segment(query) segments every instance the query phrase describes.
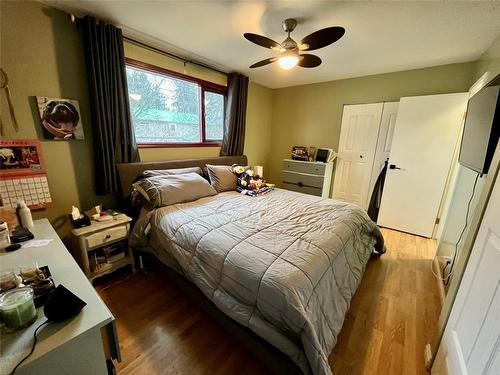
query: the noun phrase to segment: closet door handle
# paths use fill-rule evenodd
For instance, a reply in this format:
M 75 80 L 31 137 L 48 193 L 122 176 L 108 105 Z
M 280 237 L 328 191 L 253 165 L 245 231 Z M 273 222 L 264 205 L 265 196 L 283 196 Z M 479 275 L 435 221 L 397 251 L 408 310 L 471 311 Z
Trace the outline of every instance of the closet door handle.
M 389 169 L 396 169 L 400 170 L 403 169 L 393 164 L 390 164 L 389 167 Z

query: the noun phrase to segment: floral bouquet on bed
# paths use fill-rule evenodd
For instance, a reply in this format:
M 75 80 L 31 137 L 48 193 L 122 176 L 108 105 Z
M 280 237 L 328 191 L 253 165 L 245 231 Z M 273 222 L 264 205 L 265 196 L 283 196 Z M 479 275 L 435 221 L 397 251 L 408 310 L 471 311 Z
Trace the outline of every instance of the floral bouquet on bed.
M 256 175 L 253 170 L 248 167 L 237 165 L 233 165 L 232 168 L 233 173 L 237 176 L 237 186 L 236 190 L 240 193 L 245 195 L 254 196 L 261 195 L 267 193 L 273 189 L 275 185 L 273 184 L 266 183 L 264 179 L 260 176 Z

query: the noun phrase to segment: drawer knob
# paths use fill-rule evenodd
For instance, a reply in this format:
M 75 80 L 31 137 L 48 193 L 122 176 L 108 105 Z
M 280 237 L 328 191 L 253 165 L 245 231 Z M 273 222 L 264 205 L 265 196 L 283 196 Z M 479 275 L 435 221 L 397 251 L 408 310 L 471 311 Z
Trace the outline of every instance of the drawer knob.
M 111 237 L 110 233 L 109 235 L 108 233 L 105 237 L 106 239 L 110 239 Z
M 298 182 L 298 186 L 303 187 L 303 183 L 302 182 Z

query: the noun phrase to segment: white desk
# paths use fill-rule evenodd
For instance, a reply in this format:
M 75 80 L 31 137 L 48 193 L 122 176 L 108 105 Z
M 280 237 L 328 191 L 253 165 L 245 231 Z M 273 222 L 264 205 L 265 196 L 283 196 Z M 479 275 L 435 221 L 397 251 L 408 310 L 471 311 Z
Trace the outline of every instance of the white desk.
M 41 266 L 48 265 L 56 286 L 62 284 L 87 303 L 78 316 L 71 320 L 59 323 L 50 323 L 39 330 L 38 342 L 34 352 L 16 371 L 16 375 L 29 374 L 107 374 L 105 354 L 101 334 L 101 328 L 105 327 L 111 341 L 109 351 L 112 357 L 119 359 L 119 351 L 113 316 L 59 238 L 47 219 L 35 220 L 35 227 L 31 230 L 36 239 L 54 239 L 47 245 L 42 247 L 24 248 L 11 253 L 0 253 L 0 271 L 17 270 L 18 266 L 36 261 Z M 1 332 L 0 345 L 0 375 L 9 374 L 14 366 L 28 353 L 31 347 L 35 328 L 44 321 L 43 308 L 39 308 L 37 321 L 28 328 L 12 333 Z

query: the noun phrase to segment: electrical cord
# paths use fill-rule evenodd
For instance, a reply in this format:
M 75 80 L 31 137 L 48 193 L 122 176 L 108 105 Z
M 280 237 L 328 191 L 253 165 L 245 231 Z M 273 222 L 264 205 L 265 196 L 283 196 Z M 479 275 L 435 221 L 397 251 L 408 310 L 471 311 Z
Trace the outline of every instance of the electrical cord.
M 14 374 L 17 369 L 25 360 L 31 356 L 34 351 L 37 341 L 37 334 L 40 328 L 49 323 L 49 320 L 46 320 L 37 327 L 34 332 L 34 339 L 30 352 L 19 362 L 17 364 L 14 368 L 10 374 L 10 375 L 14 375 Z
M 445 280 L 445 285 L 448 285 L 454 270 L 455 264 L 456 259 L 458 251 L 458 247 L 467 228 L 469 223 L 469 215 L 471 203 L 475 195 L 477 183 L 480 175 L 479 172 L 476 176 L 473 187 L 471 196 L 468 202 L 466 214 L 465 219 L 465 224 L 455 245 L 454 252 L 451 263 L 448 263 L 443 270 L 443 277 L 448 264 L 450 264 L 450 270 Z

